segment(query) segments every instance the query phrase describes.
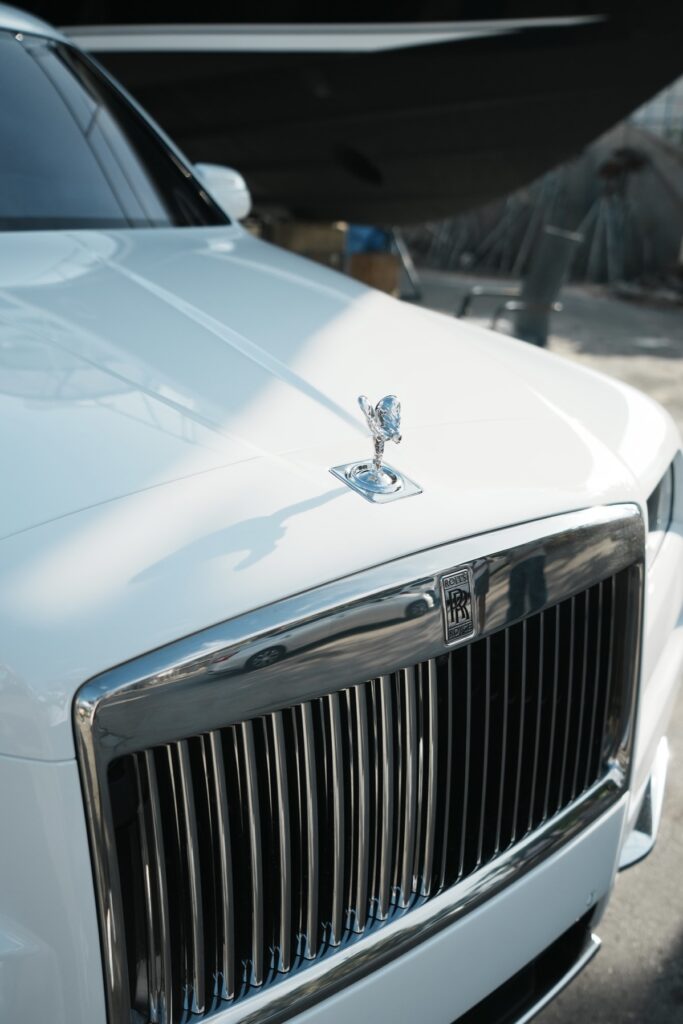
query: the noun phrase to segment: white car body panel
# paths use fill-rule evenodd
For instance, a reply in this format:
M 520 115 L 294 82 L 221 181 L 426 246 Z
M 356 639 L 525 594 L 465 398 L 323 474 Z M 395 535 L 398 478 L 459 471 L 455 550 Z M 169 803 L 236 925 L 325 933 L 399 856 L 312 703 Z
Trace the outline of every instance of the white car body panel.
M 512 340 L 410 307 L 253 239 L 238 228 L 6 234 L 0 240 L 0 352 L 0 431 L 17 442 L 0 450 L 0 474 L 16 483 L 0 514 L 0 642 L 4 655 L 0 753 L 56 760 L 74 756 L 70 709 L 77 686 L 98 672 L 213 623 L 407 553 L 595 504 L 645 500 L 678 448 L 675 426 L 665 413 L 638 392 Z M 395 464 L 424 488 L 424 494 L 378 509 L 334 480 L 328 468 L 369 454 L 370 444 L 354 402 L 359 392 L 400 394 L 404 410 L 404 442 L 391 453 Z

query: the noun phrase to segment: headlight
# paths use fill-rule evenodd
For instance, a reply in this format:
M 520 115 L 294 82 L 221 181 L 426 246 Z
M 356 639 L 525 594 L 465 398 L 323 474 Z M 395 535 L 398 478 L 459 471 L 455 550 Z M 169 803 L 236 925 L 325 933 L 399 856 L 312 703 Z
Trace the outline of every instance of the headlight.
M 661 545 L 672 520 L 674 499 L 674 472 L 673 463 L 668 468 L 664 475 L 647 500 L 648 518 L 648 553 L 651 561 L 655 556 Z

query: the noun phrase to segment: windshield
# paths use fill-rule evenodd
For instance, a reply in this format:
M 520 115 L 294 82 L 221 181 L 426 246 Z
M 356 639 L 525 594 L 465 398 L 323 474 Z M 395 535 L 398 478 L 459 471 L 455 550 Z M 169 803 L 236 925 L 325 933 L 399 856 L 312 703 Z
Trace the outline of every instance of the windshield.
M 51 40 L 0 32 L 0 230 L 180 226 L 224 224 L 228 219 L 201 188 L 188 169 L 127 100 L 108 81 L 88 59 L 70 47 Z

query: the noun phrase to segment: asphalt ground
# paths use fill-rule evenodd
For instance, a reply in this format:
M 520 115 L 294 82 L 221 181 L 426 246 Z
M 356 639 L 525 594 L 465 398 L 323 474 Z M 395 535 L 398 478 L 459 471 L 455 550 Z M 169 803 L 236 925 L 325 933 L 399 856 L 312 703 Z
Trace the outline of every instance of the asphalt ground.
M 583 972 L 536 1020 L 541 1024 L 632 1024 L 683 1024 L 683 694 L 681 690 L 668 733 L 671 750 L 666 794 L 658 841 L 650 857 L 617 876 L 615 888 L 606 913 L 597 930 L 604 944 L 599 954 Z M 683 307 L 661 302 L 635 302 L 611 297 L 603 288 L 570 286 L 562 293 L 564 311 L 553 316 L 549 349 L 624 380 L 653 396 L 673 413 L 683 437 Z M 501 283 L 465 275 L 423 273 L 424 305 L 452 313 L 461 295 L 473 283 L 492 284 Z M 488 325 L 495 300 L 477 300 L 473 322 Z

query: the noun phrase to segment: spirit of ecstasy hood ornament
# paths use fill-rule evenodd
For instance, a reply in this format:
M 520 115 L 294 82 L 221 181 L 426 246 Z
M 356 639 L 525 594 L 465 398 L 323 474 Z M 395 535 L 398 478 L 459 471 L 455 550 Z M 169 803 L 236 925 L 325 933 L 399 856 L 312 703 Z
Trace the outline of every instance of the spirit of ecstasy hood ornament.
M 371 502 L 384 502 L 421 493 L 421 488 L 387 464 L 383 462 L 384 450 L 387 441 L 392 441 L 398 445 L 401 441 L 400 424 L 401 418 L 401 403 L 395 395 L 386 395 L 374 407 L 364 394 L 358 397 L 358 403 L 365 417 L 374 441 L 374 456 L 372 461 L 357 462 L 333 468 L 331 472 L 349 486 Z

